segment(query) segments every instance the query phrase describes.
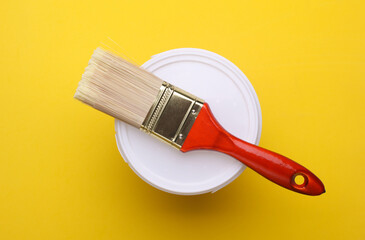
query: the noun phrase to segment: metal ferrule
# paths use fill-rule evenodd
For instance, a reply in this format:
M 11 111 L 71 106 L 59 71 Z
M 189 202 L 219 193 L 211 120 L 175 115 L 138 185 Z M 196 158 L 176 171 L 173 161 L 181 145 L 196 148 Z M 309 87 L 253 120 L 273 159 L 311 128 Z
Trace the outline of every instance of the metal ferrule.
M 181 148 L 205 101 L 166 82 L 163 82 L 155 101 L 148 113 L 141 126 L 140 129 L 181 150 Z

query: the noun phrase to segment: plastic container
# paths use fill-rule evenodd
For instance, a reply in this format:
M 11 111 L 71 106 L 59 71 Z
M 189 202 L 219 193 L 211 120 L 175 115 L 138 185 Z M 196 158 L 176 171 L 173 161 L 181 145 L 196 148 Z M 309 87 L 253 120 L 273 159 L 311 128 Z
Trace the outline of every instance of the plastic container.
M 258 144 L 261 133 L 261 111 L 257 96 L 247 77 L 231 62 L 219 55 L 209 51 L 191 48 L 184 48 L 167 51 L 156 55 L 141 66 L 163 79 L 203 99 L 210 104 L 213 113 L 224 128 L 236 136 L 249 142 Z M 193 195 L 216 191 L 227 185 L 243 172 L 246 166 L 231 157 L 214 151 L 202 150 L 183 153 L 168 145 L 159 141 L 139 130 L 116 119 L 115 123 L 116 137 L 118 148 L 123 158 L 138 176 L 151 185 L 161 190 L 175 194 L 186 195 Z

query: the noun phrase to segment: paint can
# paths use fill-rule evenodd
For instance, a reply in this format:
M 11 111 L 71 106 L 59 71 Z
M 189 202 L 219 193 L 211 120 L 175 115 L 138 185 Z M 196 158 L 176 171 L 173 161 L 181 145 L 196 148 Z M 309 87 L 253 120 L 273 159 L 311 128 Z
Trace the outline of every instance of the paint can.
M 238 67 L 220 55 L 206 50 L 191 48 L 181 48 L 167 51 L 156 55 L 141 66 L 162 79 L 199 97 L 208 102 L 214 115 L 224 128 L 236 136 L 251 143 L 258 144 L 260 138 L 262 125 L 260 104 L 254 89 L 248 79 Z M 184 195 L 194 195 L 217 191 L 231 182 L 243 172 L 246 166 L 231 157 L 215 151 L 203 150 L 183 153 L 172 147 L 149 136 L 143 132 L 116 119 L 115 124 L 117 146 L 123 158 L 138 176 L 151 185 L 159 189 L 170 193 Z

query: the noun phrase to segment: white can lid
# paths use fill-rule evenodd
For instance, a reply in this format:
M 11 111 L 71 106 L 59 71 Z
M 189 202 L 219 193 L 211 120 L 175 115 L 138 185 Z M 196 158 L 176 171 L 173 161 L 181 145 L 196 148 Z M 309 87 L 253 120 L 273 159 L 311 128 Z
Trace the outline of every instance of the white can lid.
M 191 48 L 182 48 L 168 51 L 155 55 L 142 66 L 162 79 L 203 99 L 209 104 L 214 115 L 224 128 L 234 135 L 251 143 L 258 144 L 261 133 L 261 111 L 257 96 L 247 77 L 231 62 L 219 55 L 209 51 Z M 247 167 L 238 161 L 226 155 L 214 151 L 202 150 L 183 153 L 168 145 L 123 122 L 116 120 L 115 124 L 117 145 L 121 155 L 138 176 L 151 185 L 161 190 L 175 194 L 192 195 L 217 191 L 235 179 Z

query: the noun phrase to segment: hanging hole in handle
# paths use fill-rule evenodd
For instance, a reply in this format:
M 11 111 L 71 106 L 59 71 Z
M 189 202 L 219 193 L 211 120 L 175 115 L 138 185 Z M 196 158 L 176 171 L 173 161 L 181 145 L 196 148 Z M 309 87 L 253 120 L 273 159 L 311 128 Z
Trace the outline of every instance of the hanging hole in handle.
M 307 176 L 303 173 L 297 172 L 299 173 L 296 173 L 292 176 L 291 185 L 296 188 L 303 188 L 308 184 L 308 180 Z
M 301 174 L 297 174 L 299 175 L 296 175 L 294 181 L 296 185 L 300 185 L 304 184 L 305 180 L 305 179 Z

